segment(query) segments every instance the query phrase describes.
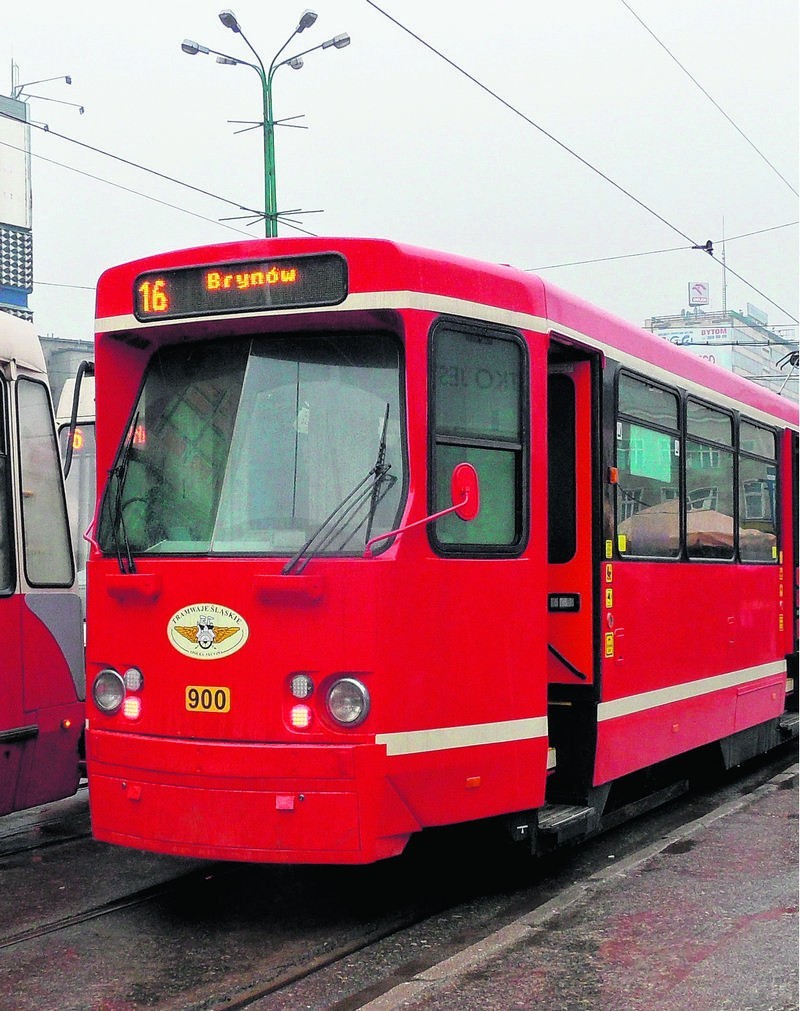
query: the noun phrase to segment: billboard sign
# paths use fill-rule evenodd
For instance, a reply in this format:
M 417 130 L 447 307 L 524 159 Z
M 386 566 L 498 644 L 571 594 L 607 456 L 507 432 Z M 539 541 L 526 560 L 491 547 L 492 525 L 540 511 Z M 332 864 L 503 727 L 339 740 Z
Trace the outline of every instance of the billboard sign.
M 2 153 L 0 160 L 0 223 L 24 229 L 31 229 L 31 204 L 30 181 L 30 127 L 27 121 L 28 108 L 26 104 L 0 95 L 0 149 Z

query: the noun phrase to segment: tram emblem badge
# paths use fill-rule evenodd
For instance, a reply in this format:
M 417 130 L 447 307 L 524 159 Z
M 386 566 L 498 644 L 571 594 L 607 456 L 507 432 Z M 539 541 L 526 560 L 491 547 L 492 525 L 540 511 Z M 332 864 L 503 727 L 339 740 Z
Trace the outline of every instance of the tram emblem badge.
M 210 603 L 199 603 L 186 606 L 172 615 L 167 626 L 167 636 L 172 646 L 181 653 L 194 658 L 206 660 L 218 659 L 238 651 L 246 642 L 249 634 L 247 623 L 241 615 L 227 607 Z

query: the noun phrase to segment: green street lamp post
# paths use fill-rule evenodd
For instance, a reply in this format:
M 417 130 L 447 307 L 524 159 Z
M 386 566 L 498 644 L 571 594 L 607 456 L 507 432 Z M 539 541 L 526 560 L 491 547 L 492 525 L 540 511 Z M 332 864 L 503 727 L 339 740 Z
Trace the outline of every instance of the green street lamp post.
M 304 56 L 319 49 L 335 48 L 340 49 L 350 44 L 350 35 L 341 34 L 283 60 L 278 60 L 294 37 L 313 25 L 317 19 L 317 14 L 310 10 L 303 11 L 297 26 L 275 55 L 267 70 L 259 55 L 245 35 L 233 11 L 225 10 L 218 15 L 222 24 L 241 37 L 255 58 L 255 63 L 225 54 L 188 39 L 184 40 L 181 49 L 189 55 L 214 53 L 217 57 L 217 62 L 226 65 L 244 65 L 252 68 L 259 76 L 262 92 L 263 125 L 264 195 L 265 236 L 270 237 L 277 236 L 278 211 L 277 202 L 274 130 L 276 123 L 273 113 L 272 100 L 272 84 L 274 76 L 279 67 L 288 65 L 294 69 L 301 69 Z

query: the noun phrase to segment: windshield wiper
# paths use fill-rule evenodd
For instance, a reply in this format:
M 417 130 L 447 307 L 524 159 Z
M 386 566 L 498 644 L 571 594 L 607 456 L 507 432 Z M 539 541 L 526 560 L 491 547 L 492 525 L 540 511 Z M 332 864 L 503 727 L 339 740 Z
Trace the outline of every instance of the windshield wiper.
M 360 511 L 366 502 L 370 501 L 369 513 L 365 518 L 368 524 L 368 539 L 377 506 L 396 481 L 395 477 L 388 474 L 392 464 L 385 464 L 387 428 L 390 406 L 387 402 L 382 432 L 375 464 L 350 492 L 344 497 L 281 570 L 284 575 L 300 574 L 313 556 L 323 551 Z M 339 547 L 344 548 L 363 524 L 362 520 Z M 313 553 L 310 549 L 325 532 L 324 536 Z
M 117 463 L 109 472 L 109 493 L 106 497 L 106 507 L 110 508 L 110 482 L 112 478 L 116 478 L 116 485 L 113 510 L 111 517 L 112 533 L 116 555 L 119 567 L 121 573 L 135 573 L 136 569 L 124 520 L 124 505 L 122 501 L 122 495 L 136 431 L 138 426 L 139 416 L 138 411 L 130 428 L 130 433 Z
M 370 539 L 376 509 L 383 495 L 379 495 L 380 489 L 384 479 L 390 467 L 385 465 L 388 421 L 391 404 L 387 403 L 383 422 L 382 430 L 376 462 L 373 469 L 376 479 L 372 486 L 372 493 L 365 537 L 365 542 Z M 389 485 L 384 492 L 388 491 Z

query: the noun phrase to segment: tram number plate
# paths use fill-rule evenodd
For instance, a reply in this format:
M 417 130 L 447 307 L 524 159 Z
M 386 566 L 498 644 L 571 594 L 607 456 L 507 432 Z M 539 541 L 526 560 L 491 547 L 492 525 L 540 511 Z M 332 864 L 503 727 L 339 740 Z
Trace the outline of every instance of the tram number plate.
M 230 691 L 227 687 L 193 686 L 186 686 L 185 705 L 187 710 L 193 712 L 216 713 L 225 713 L 230 711 Z

